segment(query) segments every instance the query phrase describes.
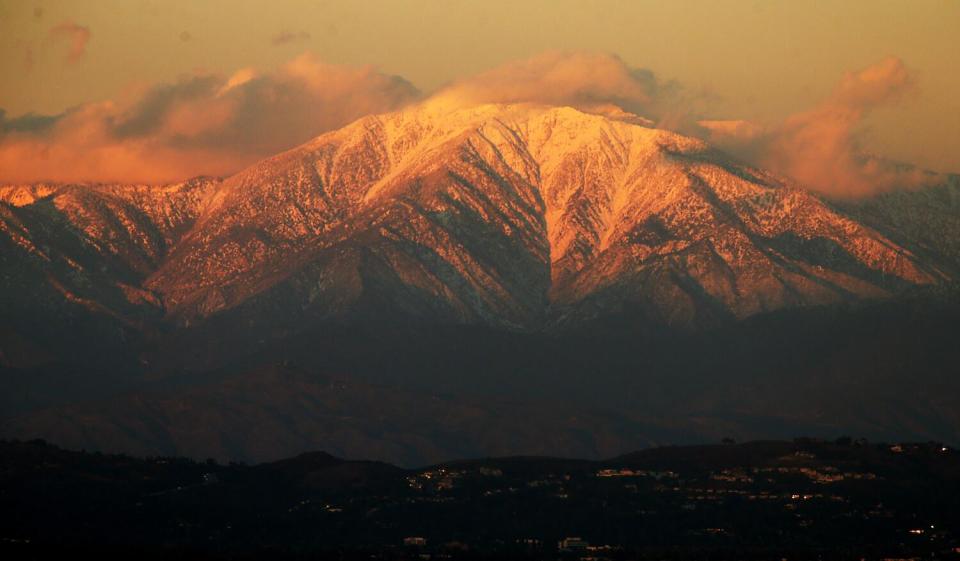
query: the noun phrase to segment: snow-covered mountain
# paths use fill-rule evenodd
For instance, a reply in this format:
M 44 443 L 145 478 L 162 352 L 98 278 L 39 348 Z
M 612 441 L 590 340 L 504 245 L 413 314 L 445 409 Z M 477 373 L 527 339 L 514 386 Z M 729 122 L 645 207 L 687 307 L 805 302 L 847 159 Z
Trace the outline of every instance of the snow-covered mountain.
M 765 437 L 835 430 L 951 440 L 958 434 L 952 327 L 959 305 L 953 295 L 958 266 L 958 184 L 843 203 L 825 201 L 786 180 L 736 162 L 701 141 L 658 129 L 628 113 L 530 105 L 485 105 L 466 108 L 442 97 L 398 112 L 367 117 L 221 180 L 200 178 L 172 185 L 27 185 L 0 188 L 0 435 L 53 438 L 80 446 L 157 453 L 216 451 L 225 458 L 268 458 L 335 443 L 353 455 L 418 460 L 493 453 L 595 454 L 659 442 L 720 437 L 720 430 Z
M 51 260 L 64 262 L 68 274 L 118 286 L 137 303 L 147 302 L 184 323 L 245 305 L 281 307 L 322 318 L 388 312 L 444 322 L 484 323 L 532 330 L 628 310 L 669 326 L 691 326 L 783 308 L 889 295 L 909 286 L 941 282 L 950 279 L 936 259 L 922 260 L 906 247 L 840 212 L 802 189 L 764 172 L 738 164 L 700 141 L 636 124 L 636 120 L 580 112 L 574 108 L 527 105 L 487 105 L 463 108 L 442 98 L 395 113 L 365 118 L 219 181 L 201 179 L 170 186 L 8 186 L 1 189 L 4 242 L 19 253 L 4 260 L 11 269 L 31 260 L 42 269 Z M 65 222 L 70 248 L 48 239 L 50 215 Z M 52 279 L 67 300 L 85 302 L 63 279 Z M 98 277 L 105 266 L 101 259 L 120 269 L 116 279 Z M 110 292 L 114 286 L 85 286 L 97 307 L 97 290 Z M 92 253 L 85 263 L 76 253 Z

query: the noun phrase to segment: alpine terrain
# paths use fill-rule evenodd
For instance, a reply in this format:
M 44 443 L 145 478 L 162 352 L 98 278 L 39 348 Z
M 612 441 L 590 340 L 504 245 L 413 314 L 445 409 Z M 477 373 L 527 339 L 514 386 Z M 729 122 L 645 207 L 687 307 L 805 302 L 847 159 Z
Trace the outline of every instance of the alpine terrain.
M 955 246 L 960 186 L 955 177 L 926 192 L 903 192 L 859 202 L 830 202 L 764 170 L 747 167 L 697 139 L 649 127 L 636 115 L 527 104 L 469 106 L 441 96 L 397 112 L 370 116 L 222 179 L 198 178 L 172 185 L 11 185 L 0 188 L 0 357 L 2 433 L 13 436 L 42 436 L 62 444 L 148 453 L 214 454 L 230 459 L 273 459 L 312 448 L 409 464 L 486 453 L 614 454 L 662 440 L 693 441 L 724 436 L 792 436 L 799 431 L 859 430 L 862 435 L 960 440 L 956 385 L 946 368 L 956 280 L 960 263 Z M 930 196 L 953 202 L 934 216 L 918 211 Z M 890 364 L 873 345 L 886 339 L 898 361 Z M 916 367 L 930 379 L 910 379 Z

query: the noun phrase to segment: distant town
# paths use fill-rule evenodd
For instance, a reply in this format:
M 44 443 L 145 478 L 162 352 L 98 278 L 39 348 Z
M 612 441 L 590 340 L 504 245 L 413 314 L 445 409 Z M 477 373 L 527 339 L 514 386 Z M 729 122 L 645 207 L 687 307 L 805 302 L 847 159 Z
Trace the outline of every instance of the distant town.
M 336 553 L 339 558 L 449 559 L 456 558 L 577 558 L 581 559 L 814 558 L 829 552 L 828 558 L 960 558 L 960 453 L 941 443 L 875 443 L 847 438 L 828 440 L 801 438 L 790 441 L 653 448 L 605 461 L 540 458 L 509 458 L 461 461 L 409 471 L 379 462 L 344 461 L 320 452 L 255 466 L 165 458 L 136 459 L 124 456 L 65 451 L 40 441 L 0 443 L 0 552 L 27 553 L 91 550 L 96 553 L 193 555 L 210 558 L 236 558 L 263 551 L 275 558 Z

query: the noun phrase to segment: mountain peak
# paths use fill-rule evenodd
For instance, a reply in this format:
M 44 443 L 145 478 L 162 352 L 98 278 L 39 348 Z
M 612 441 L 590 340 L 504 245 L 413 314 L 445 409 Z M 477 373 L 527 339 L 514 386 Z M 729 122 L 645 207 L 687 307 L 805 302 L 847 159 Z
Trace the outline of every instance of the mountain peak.
M 386 298 L 413 315 L 437 313 L 447 321 L 490 322 L 529 327 L 566 318 L 623 312 L 625 304 L 668 324 L 695 324 L 706 318 L 740 317 L 777 308 L 883 295 L 902 286 L 937 282 L 939 272 L 919 266 L 908 251 L 837 213 L 814 196 L 767 173 L 735 163 L 697 139 L 574 108 L 526 104 L 487 104 L 464 107 L 442 98 L 393 113 L 367 117 L 251 167 L 223 182 L 210 206 L 178 248 L 147 283 L 164 296 L 173 313 L 204 316 L 237 306 L 282 285 L 296 291 L 324 316 L 345 314 L 368 298 Z M 386 270 L 398 295 L 376 294 Z
M 21 247 L 32 247 L 24 233 L 34 203 L 45 196 L 100 249 L 129 263 L 132 272 L 122 281 L 160 302 L 167 315 L 186 322 L 224 313 L 261 315 L 263 307 L 296 317 L 332 318 L 384 316 L 538 329 L 625 312 L 673 326 L 698 326 L 782 308 L 884 296 L 910 286 L 941 282 L 948 277 L 934 264 L 920 262 L 912 252 L 835 210 L 813 195 L 766 172 L 736 163 L 700 140 L 647 126 L 649 122 L 611 106 L 573 108 L 528 104 L 465 104 L 441 96 L 393 113 L 369 116 L 252 166 L 222 181 L 200 180 L 169 186 L 9 187 L 3 198 L 24 205 L 9 217 L 6 228 Z

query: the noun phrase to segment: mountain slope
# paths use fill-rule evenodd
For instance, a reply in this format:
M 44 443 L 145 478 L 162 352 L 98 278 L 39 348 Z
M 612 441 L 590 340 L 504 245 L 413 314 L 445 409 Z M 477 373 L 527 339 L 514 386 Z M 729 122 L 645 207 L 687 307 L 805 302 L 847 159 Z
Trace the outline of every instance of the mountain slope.
M 233 349 L 234 361 L 216 372 L 199 372 L 102 398 L 42 408 L 0 420 L 0 435 L 9 438 L 46 438 L 69 447 L 153 455 L 184 455 L 248 461 L 270 460 L 321 447 L 340 455 L 355 455 L 413 465 L 460 457 L 527 454 L 602 457 L 661 443 L 718 442 L 721 438 L 783 438 L 794 435 L 928 441 L 960 442 L 960 393 L 955 371 L 959 356 L 954 335 L 960 304 L 955 296 L 944 299 L 925 299 L 800 309 L 758 316 L 729 327 L 693 333 L 643 333 L 631 325 L 602 323 L 559 335 L 509 333 L 470 327 L 358 332 L 332 325 L 270 344 Z
M 205 199 L 217 181 L 200 178 L 170 186 L 94 185 L 45 185 L 0 187 L 0 366 L 19 366 L 60 359 L 88 368 L 103 360 L 111 361 L 129 349 L 133 337 L 162 320 L 164 307 L 160 295 L 143 288 L 143 280 L 158 267 L 200 213 Z M 27 349 L 43 348 L 43 353 L 23 353 Z
M 698 140 L 640 125 L 634 117 L 587 114 L 565 106 L 493 105 L 465 108 L 442 98 L 395 113 L 367 117 L 222 180 L 198 179 L 170 186 L 72 185 L 0 187 L 0 434 L 54 438 L 80 446 L 244 458 L 278 457 L 311 448 L 412 460 L 489 453 L 607 454 L 655 442 L 712 440 L 726 435 L 785 436 L 807 431 L 958 440 L 954 346 L 950 337 L 956 318 L 953 219 L 947 211 L 930 221 L 940 234 L 925 231 L 923 217 L 953 190 L 915 193 L 904 206 L 892 196 L 855 205 L 828 204 L 795 185 L 733 161 Z
M 877 232 L 842 215 L 802 189 L 733 162 L 696 140 L 568 108 L 493 104 L 464 110 L 441 99 L 398 113 L 368 117 L 226 179 L 188 233 L 144 285 L 162 296 L 169 314 L 188 321 L 242 306 L 278 306 L 290 313 L 329 317 L 395 313 L 437 321 L 474 322 L 533 329 L 631 309 L 668 326 L 695 326 L 782 308 L 888 295 L 908 287 L 944 281 L 948 275 Z
M 875 229 L 903 246 L 911 249 L 921 260 L 937 264 L 955 279 L 960 275 L 960 175 L 947 175 L 941 184 L 920 189 L 902 190 L 886 192 L 864 199 L 835 203 L 840 210 L 864 224 Z
M 384 320 L 486 325 L 533 331 L 563 329 L 607 316 L 634 315 L 651 324 L 685 328 L 703 328 L 779 309 L 888 296 L 912 287 L 949 282 L 957 272 L 949 249 L 908 223 L 906 227 L 874 207 L 832 207 L 797 186 L 735 162 L 697 140 L 640 125 L 631 117 L 589 114 L 567 107 L 488 105 L 467 108 L 442 97 L 395 113 L 367 117 L 222 180 L 200 179 L 168 186 L 46 185 L 0 187 L 0 237 L 5 327 L 23 335 L 25 324 L 34 324 L 27 339 L 56 340 L 64 313 L 97 318 L 112 339 L 168 323 L 194 327 L 216 316 L 252 331 L 251 340 L 297 331 L 316 321 L 380 322 Z

